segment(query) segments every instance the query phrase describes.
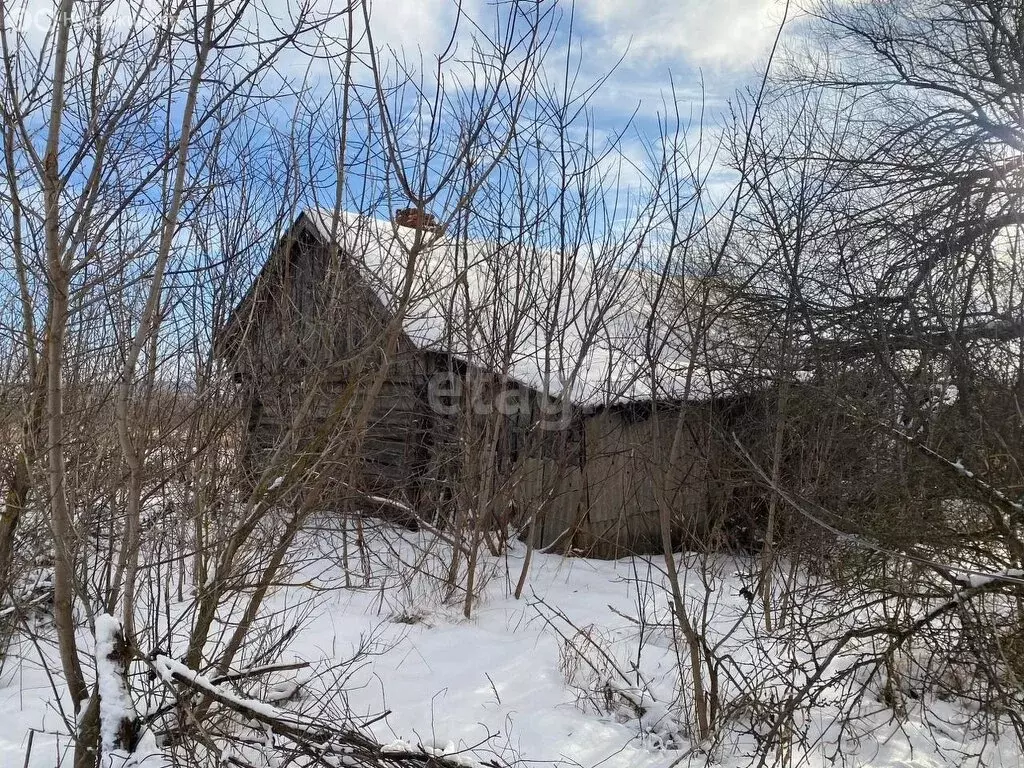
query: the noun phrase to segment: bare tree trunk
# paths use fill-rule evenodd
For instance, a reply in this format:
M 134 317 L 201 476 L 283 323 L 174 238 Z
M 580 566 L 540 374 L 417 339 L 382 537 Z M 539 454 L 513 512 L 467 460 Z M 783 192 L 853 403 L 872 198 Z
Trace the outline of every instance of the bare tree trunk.
M 79 713 L 88 693 L 77 650 L 73 604 L 74 596 L 76 535 L 68 505 L 64 453 L 64 422 L 62 380 L 63 372 L 63 352 L 68 311 L 69 267 L 62 251 L 60 232 L 61 191 L 60 170 L 60 136 L 64 107 L 64 93 L 73 0 L 63 0 L 57 14 L 57 36 L 54 52 L 54 79 L 50 122 L 42 172 L 43 192 L 45 203 L 45 241 L 50 297 L 49 320 L 45 342 L 47 377 L 47 467 L 51 525 L 54 541 L 54 617 L 62 666 L 75 713 Z
M 761 555 L 762 559 L 760 582 L 760 591 L 762 600 L 765 628 L 768 632 L 772 632 L 774 603 L 773 596 L 774 538 L 780 499 L 777 490 L 780 477 L 789 391 L 788 382 L 782 381 L 779 385 L 777 410 L 774 422 L 771 473 L 772 485 L 769 491 L 769 505 L 764 542 Z
M 39 361 L 33 299 L 29 284 L 28 266 L 24 255 L 21 218 L 23 213 L 18 187 L 14 145 L 15 133 L 13 124 L 4 129 L 5 167 L 11 201 L 12 231 L 12 248 L 19 291 L 27 365 L 26 376 L 26 412 L 23 417 L 22 442 L 15 457 L 0 523 L 0 590 L 8 588 L 18 526 L 28 500 L 32 485 L 32 472 L 39 453 L 47 394 L 45 367 Z M 0 603 L 6 597 L 0 594 Z M 0 13 L 0 24 L 4 16 Z
M 703 675 L 703 641 L 690 618 L 679 577 L 672 537 L 672 509 L 665 496 L 664 490 L 656 482 L 662 552 L 669 584 L 673 613 L 687 645 L 689 666 L 688 670 L 697 725 L 698 740 L 703 741 L 711 736 L 713 725 L 709 713 L 709 705 Z M 684 428 L 684 415 L 680 414 L 675 428 L 668 466 L 672 466 L 679 460 L 679 450 Z M 652 416 L 656 425 L 658 418 L 656 409 Z M 659 433 L 656 426 L 653 434 Z
M 216 7 L 214 0 L 207 0 L 201 39 L 188 89 L 175 156 L 174 176 L 170 200 L 163 214 L 163 227 L 146 303 L 134 337 L 128 349 L 115 405 L 116 427 L 123 455 L 129 471 L 125 542 L 123 552 L 126 561 L 123 600 L 123 633 L 129 640 L 135 636 L 135 608 L 140 550 L 140 521 L 146 434 L 144 427 L 133 439 L 130 421 L 129 404 L 136 367 L 143 349 L 148 342 L 155 346 L 164 276 L 178 224 L 184 193 L 192 136 L 192 127 L 208 55 L 211 49 Z M 155 369 L 151 363 L 147 380 L 150 388 L 155 378 Z M 115 589 L 120 581 L 115 578 Z

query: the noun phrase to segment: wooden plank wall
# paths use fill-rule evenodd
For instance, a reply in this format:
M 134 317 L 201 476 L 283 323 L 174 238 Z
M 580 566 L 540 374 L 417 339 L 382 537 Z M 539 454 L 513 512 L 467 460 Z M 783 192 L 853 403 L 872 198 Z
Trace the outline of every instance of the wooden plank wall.
M 673 536 L 677 544 L 688 535 L 697 534 L 707 524 L 710 507 L 708 472 L 710 445 L 702 425 L 703 410 L 694 406 L 692 411 L 669 409 L 656 419 L 638 418 L 624 410 L 609 409 L 584 418 L 584 461 L 566 463 L 534 456 L 521 463 L 517 503 L 527 510 L 532 503 L 539 511 L 536 545 L 561 551 L 570 549 L 587 555 L 606 558 L 661 551 L 659 500 L 671 511 Z M 671 447 L 680 418 L 684 419 L 677 460 L 670 462 Z

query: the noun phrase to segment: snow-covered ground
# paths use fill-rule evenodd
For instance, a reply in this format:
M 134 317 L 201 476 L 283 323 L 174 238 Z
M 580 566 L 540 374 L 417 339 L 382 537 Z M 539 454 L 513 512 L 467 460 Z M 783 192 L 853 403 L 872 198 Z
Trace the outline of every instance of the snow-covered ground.
M 740 767 L 755 762 L 756 734 L 766 732 L 773 689 L 781 699 L 788 684 L 800 684 L 808 672 L 794 670 L 791 662 L 807 661 L 800 648 L 766 637 L 757 601 L 750 603 L 740 591 L 751 586 L 752 563 L 736 557 L 680 557 L 691 607 L 722 660 L 723 736 L 713 744 L 695 745 L 690 738 L 687 686 L 680 684 L 680 644 L 675 643 L 659 560 L 638 558 L 611 562 L 546 555 L 535 556 L 522 600 L 510 595 L 525 555 L 521 548 L 485 563 L 486 586 L 468 621 L 457 599 L 445 601 L 441 583 L 428 574 L 443 572 L 445 551 L 422 558 L 417 535 L 384 530 L 374 541 L 371 585 L 345 588 L 337 542 L 322 534 L 303 544 L 313 554 L 303 571 L 273 595 L 269 609 L 307 617 L 281 659 L 313 663 L 298 679 L 333 665 L 331 693 L 384 744 L 399 741 L 452 752 L 475 749 L 483 759 L 608 768 L 635 768 L 717 764 Z M 831 766 L 845 756 L 850 765 L 930 767 L 964 763 L 966 753 L 974 764 L 1016 766 L 1022 762 L 1013 738 L 984 738 L 967 727 L 968 710 L 933 699 L 913 703 L 901 719 L 871 696 L 836 743 L 848 682 L 796 713 L 792 751 L 774 751 L 768 764 Z M 56 663 L 44 670 L 34 645 L 22 642 L 13 649 L 24 661 L 8 661 L 0 685 L 0 767 L 23 765 L 30 729 L 35 729 L 30 766 L 55 766 L 62 760 L 58 737 L 67 728 L 52 706 Z M 731 680 L 739 669 L 760 680 L 761 702 L 744 702 L 743 683 Z M 364 570 L 353 567 L 349 581 L 361 586 Z M 426 574 L 410 576 L 404 564 L 416 562 Z M 291 691 L 286 678 L 277 688 L 283 701 Z M 324 683 L 323 677 L 307 684 L 307 696 Z M 643 715 L 623 704 L 629 699 L 642 705 Z

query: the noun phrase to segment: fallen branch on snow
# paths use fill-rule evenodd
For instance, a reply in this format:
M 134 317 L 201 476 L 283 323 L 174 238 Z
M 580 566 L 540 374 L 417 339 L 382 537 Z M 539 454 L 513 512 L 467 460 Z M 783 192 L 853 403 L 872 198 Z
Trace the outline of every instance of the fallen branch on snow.
M 265 702 L 238 696 L 221 688 L 211 680 L 173 659 L 160 655 L 151 662 L 155 673 L 167 683 L 182 686 L 266 727 L 269 731 L 292 742 L 303 752 L 309 755 L 342 757 L 344 765 L 354 768 L 414 768 L 418 766 L 431 768 L 505 768 L 496 761 L 477 761 L 460 754 L 447 753 L 441 750 L 399 741 L 388 745 L 381 744 L 364 733 L 338 727 L 279 708 Z

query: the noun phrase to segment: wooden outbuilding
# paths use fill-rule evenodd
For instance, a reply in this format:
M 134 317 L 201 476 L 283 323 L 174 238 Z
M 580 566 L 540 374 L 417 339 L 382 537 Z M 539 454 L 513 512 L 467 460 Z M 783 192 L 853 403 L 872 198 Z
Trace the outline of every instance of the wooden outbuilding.
M 328 475 L 323 505 L 356 504 L 371 513 L 406 509 L 409 522 L 443 527 L 461 516 L 487 526 L 511 527 L 540 546 L 607 557 L 660 548 L 666 522 L 675 541 L 706 533 L 736 510 L 750 481 L 728 456 L 720 425 L 750 423 L 750 400 L 730 395 L 709 372 L 689 365 L 681 311 L 674 315 L 651 299 L 653 277 L 638 269 L 624 269 L 615 254 L 581 253 L 572 258 L 513 239 L 478 242 L 448 235 L 432 216 L 406 209 L 393 222 L 308 209 L 280 236 L 256 281 L 215 338 L 218 351 L 231 365 L 245 393 L 248 418 L 243 464 L 251 477 L 314 455 L 321 475 Z

